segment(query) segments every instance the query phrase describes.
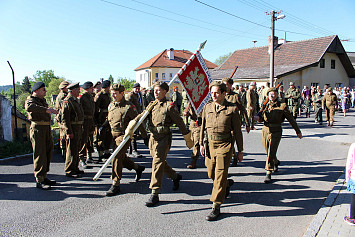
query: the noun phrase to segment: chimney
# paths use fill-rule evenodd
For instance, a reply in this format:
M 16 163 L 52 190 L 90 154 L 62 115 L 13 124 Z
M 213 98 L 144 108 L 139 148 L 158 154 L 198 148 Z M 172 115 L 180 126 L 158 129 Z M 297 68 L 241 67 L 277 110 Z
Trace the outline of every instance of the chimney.
M 269 36 L 268 40 L 269 44 L 268 47 L 269 45 L 268 49 L 268 53 L 271 54 L 272 47 L 271 36 Z M 273 48 L 274 48 L 275 50 L 278 45 L 278 37 L 276 36 L 274 36 Z
M 173 48 L 169 48 L 171 49 L 167 51 L 167 55 L 169 59 L 170 60 L 174 60 L 174 49 Z
M 284 39 L 279 39 L 278 42 L 278 44 L 282 44 L 286 43 L 286 40 Z

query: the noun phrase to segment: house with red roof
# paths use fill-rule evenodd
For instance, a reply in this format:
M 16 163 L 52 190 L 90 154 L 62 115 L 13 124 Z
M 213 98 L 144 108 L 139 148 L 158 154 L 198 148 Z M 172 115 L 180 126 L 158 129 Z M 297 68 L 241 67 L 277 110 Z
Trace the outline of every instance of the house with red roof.
M 193 53 L 187 50 L 176 50 L 172 49 L 167 50 L 167 48 L 135 69 L 136 73 L 136 82 L 140 83 L 142 87 L 149 87 L 154 83 L 158 81 L 164 81 L 168 83 L 188 60 L 193 54 Z M 211 70 L 219 66 L 205 59 L 206 66 Z M 171 86 L 178 86 L 181 93 L 181 88 L 180 84 L 177 79 Z
M 306 40 L 290 42 L 289 41 L 277 44 L 274 55 L 274 79 L 275 85 L 282 81 L 284 85 L 288 86 L 291 81 L 302 88 L 305 85 L 309 87 L 318 85 L 322 88 L 326 84 L 333 87 L 348 86 L 350 78 L 355 78 L 355 71 L 349 58 L 343 47 L 341 42 L 337 35 L 324 37 Z M 233 77 L 234 82 L 249 85 L 250 82 L 256 81 L 258 86 L 264 85 L 269 81 L 270 69 L 270 56 L 268 52 L 268 46 L 263 47 L 259 47 L 237 50 L 222 64 L 214 70 L 210 71 L 212 78 L 220 80 L 225 77 L 229 77 L 236 66 L 239 66 Z

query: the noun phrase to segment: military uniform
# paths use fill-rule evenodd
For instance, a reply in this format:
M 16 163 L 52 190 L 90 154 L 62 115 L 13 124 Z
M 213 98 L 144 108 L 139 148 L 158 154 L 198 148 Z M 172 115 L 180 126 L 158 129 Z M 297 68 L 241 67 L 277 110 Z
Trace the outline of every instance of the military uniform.
M 62 121 L 61 116 L 59 112 L 56 117 L 60 131 L 60 147 L 62 151 L 62 155 L 66 154 L 65 153 L 66 145 L 66 135 L 62 125 L 61 119 Z M 68 94 L 68 93 L 65 92 L 61 90 L 58 95 L 56 99 L 55 106 L 56 110 L 60 111 L 62 106 L 62 102 Z
M 82 107 L 78 99 L 74 97 L 70 92 L 67 97 L 63 101 L 63 106 L 61 112 L 63 127 L 66 133 L 67 138 L 66 142 L 67 152 L 66 150 L 65 172 L 68 176 L 77 175 L 83 173 L 79 169 L 79 151 L 81 147 L 81 141 L 83 129 L 84 117 L 84 112 Z M 74 137 L 70 140 L 69 136 L 74 133 Z
M 178 91 L 174 91 L 172 95 L 172 102 L 176 105 L 179 112 L 180 114 L 181 110 L 181 107 L 183 99 L 181 95 Z
M 95 108 L 95 104 L 94 100 L 92 96 L 89 92 L 85 91 L 80 98 L 80 103 L 83 109 L 84 115 L 83 131 L 81 141 L 81 148 L 79 152 L 79 156 L 81 161 L 85 161 L 85 157 L 87 153 L 91 153 L 94 151 L 90 150 L 89 150 L 91 146 L 90 145 L 90 141 L 89 136 L 91 138 L 93 135 L 95 129 L 94 118 Z
M 143 97 L 141 92 L 136 93 L 132 92 L 129 95 L 129 99 L 128 99 L 135 107 L 139 115 L 144 109 L 143 98 Z M 137 144 L 137 138 L 138 132 L 136 132 L 132 140 L 133 146 L 133 148 L 131 143 L 130 150 L 130 154 L 132 154 L 137 157 L 138 157 L 142 156 L 138 153 Z M 134 85 L 139 86 L 141 86 L 137 83 Z
M 30 139 L 32 144 L 33 152 L 34 173 L 37 183 L 41 183 L 47 180 L 47 174 L 49 171 L 50 166 L 50 162 L 52 158 L 53 145 L 53 141 L 50 124 L 51 119 L 51 115 L 47 113 L 48 105 L 45 98 L 42 99 L 38 97 L 32 95 L 27 98 L 25 104 L 25 108 L 28 113 L 28 117 L 31 122 L 30 131 Z
M 252 129 L 253 129 L 255 124 L 254 117 L 256 115 L 257 111 L 257 96 L 255 90 L 249 88 L 246 93 L 247 106 L 247 110 L 249 123 Z
M 108 107 L 111 102 L 111 98 L 108 92 L 107 94 L 103 88 L 96 96 L 94 100 L 95 102 L 95 118 L 97 125 L 97 130 L 102 126 L 106 119 L 108 114 Z M 112 136 L 109 127 L 105 128 L 104 136 L 99 138 L 98 136 L 96 137 L 98 150 L 99 152 L 99 156 L 101 156 L 104 150 L 107 154 L 111 146 L 112 140 Z
M 322 116 L 322 101 L 324 96 L 320 93 L 316 93 L 318 94 L 314 95 L 314 100 L 313 98 L 314 103 L 315 113 L 315 121 L 316 123 L 319 122 L 319 124 L 322 124 L 323 121 Z
M 228 93 L 226 93 L 226 95 L 225 99 L 233 104 L 237 106 L 240 113 L 240 117 L 244 118 L 245 120 L 246 126 L 248 127 L 250 126 L 250 122 L 249 121 L 247 112 L 245 108 L 245 100 L 244 103 L 239 99 L 243 97 L 239 97 L 238 93 L 232 91 L 232 90 Z M 245 92 L 245 98 L 243 99 L 246 99 L 246 94 Z M 243 96 L 242 93 L 241 96 Z
M 300 134 L 301 132 L 295 120 L 289 111 L 286 104 L 277 99 L 278 100 L 274 101 L 269 100 L 264 109 L 259 115 L 260 119 L 260 122 L 264 121 L 264 125 L 262 131 L 262 142 L 265 150 L 267 154 L 267 159 L 265 168 L 267 171 L 267 177 L 264 182 L 271 182 L 271 172 L 278 169 L 280 162 L 277 158 L 276 154 L 282 135 L 282 129 L 281 124 L 284 122 L 285 118 L 289 121 L 292 127 L 293 127 L 297 134 Z M 271 88 L 272 90 L 276 90 L 275 88 Z
M 200 155 L 200 134 L 202 118 L 201 115 L 197 116 L 191 105 L 188 112 L 191 119 L 191 122 L 189 128 L 191 132 L 192 138 L 192 140 L 194 144 L 192 150 L 191 157 L 192 161 L 191 164 L 188 165 L 187 168 L 192 168 L 190 169 L 196 168 L 196 164 L 198 159 Z
M 237 143 L 238 152 L 243 152 L 243 138 L 241 130 L 241 122 L 239 112 L 237 106 L 225 100 L 220 106 L 215 102 L 211 102 L 205 105 L 202 115 L 202 122 L 200 134 L 200 144 L 203 143 L 205 134 L 204 131 L 207 131 L 208 143 L 210 157 L 205 156 L 205 163 L 208 173 L 208 177 L 213 180 L 213 187 L 210 201 L 219 205 L 224 202 L 227 190 L 228 184 L 227 178 L 228 174 L 228 168 L 231 161 L 234 141 Z M 205 155 L 206 151 L 207 147 L 205 147 Z
M 189 102 L 188 96 L 186 91 L 184 90 L 182 93 L 182 103 L 183 109 L 182 107 L 183 112 L 188 106 Z M 189 117 L 190 116 L 184 116 L 183 119 L 185 123 L 186 127 L 190 126 L 189 125 L 189 121 L 188 123 Z
M 327 93 L 325 93 L 323 98 L 322 101 L 322 105 L 324 109 L 325 107 L 326 113 L 326 118 L 328 125 L 328 126 L 332 126 L 334 121 L 335 108 L 338 107 L 338 102 L 336 94 L 332 92 L 330 95 L 327 91 Z
M 289 88 L 286 92 L 284 98 L 287 99 L 287 103 L 289 110 L 294 118 L 295 118 L 296 120 L 298 111 L 299 105 L 299 99 L 301 98 L 301 94 L 299 90 L 296 88 Z

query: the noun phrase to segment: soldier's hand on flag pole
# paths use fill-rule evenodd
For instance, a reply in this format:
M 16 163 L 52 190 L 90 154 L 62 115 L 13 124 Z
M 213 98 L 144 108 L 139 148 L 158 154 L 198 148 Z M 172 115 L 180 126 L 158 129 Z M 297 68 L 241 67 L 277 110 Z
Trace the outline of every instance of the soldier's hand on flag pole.
M 130 136 L 128 137 L 132 138 L 134 133 L 134 128 L 137 123 L 137 121 L 133 120 L 131 120 L 128 125 L 125 131 L 125 136 Z

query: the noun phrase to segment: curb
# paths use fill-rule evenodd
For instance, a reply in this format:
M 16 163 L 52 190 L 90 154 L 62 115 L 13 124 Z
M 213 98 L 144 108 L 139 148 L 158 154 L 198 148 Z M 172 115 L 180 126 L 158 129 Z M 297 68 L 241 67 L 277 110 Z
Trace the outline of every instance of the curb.
M 29 154 L 18 155 L 13 157 L 9 157 L 1 159 L 0 158 L 0 163 L 8 161 L 13 160 L 24 158 L 28 158 L 33 156 L 33 153 L 29 153 Z
M 303 236 L 306 237 L 315 237 L 318 233 L 324 222 L 327 216 L 344 185 L 345 185 L 345 170 L 343 173 L 338 179 L 332 190 L 325 201 L 324 202 L 322 206 L 319 210 L 316 215 L 313 219 L 307 230 Z

